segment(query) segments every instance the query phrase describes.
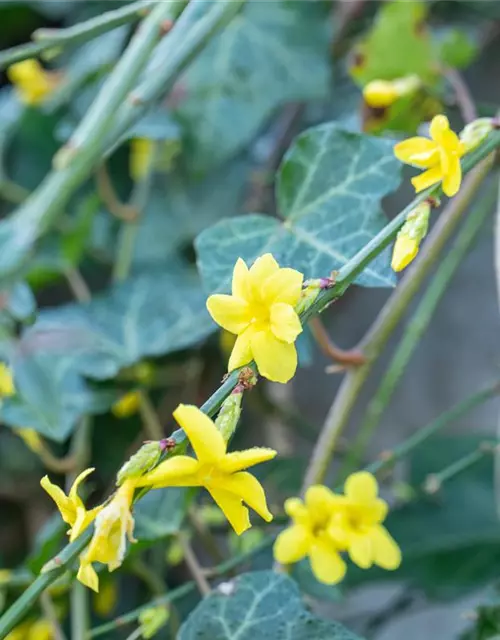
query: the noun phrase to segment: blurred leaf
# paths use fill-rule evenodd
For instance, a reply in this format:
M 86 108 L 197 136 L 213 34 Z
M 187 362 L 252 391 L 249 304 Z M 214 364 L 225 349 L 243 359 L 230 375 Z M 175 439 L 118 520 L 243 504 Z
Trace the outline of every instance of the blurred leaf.
M 474 621 L 470 630 L 460 636 L 461 640 L 500 640 L 500 604 L 498 601 L 498 593 L 495 593 L 490 603 L 477 608 L 474 613 Z
M 153 140 L 178 140 L 181 136 L 181 131 L 180 126 L 176 120 L 174 120 L 170 112 L 162 105 L 154 110 L 149 112 L 127 131 L 127 138 L 147 138 Z
M 478 53 L 478 46 L 469 37 L 465 31 L 458 29 L 450 29 L 446 34 L 439 44 L 439 57 L 442 63 L 452 67 L 460 68 L 467 67 L 474 59 Z
M 62 546 L 65 540 L 67 540 L 66 533 L 68 526 L 61 518 L 59 512 L 56 512 L 48 519 L 37 533 L 35 538 L 33 547 L 26 561 L 28 567 L 36 576 L 44 565 L 56 555 Z
M 179 532 L 186 510 L 189 490 L 180 488 L 152 489 L 138 502 L 134 509 L 135 526 L 134 537 L 141 542 L 153 542 Z
M 34 314 L 36 310 L 36 301 L 30 288 L 25 282 L 16 282 L 9 290 L 0 291 L 1 308 L 7 310 L 14 319 L 21 321 L 25 320 Z
M 279 640 L 358 640 L 360 639 L 338 623 L 317 618 L 304 607 L 297 587 L 289 577 L 270 571 L 261 571 L 242 575 L 206 597 L 195 609 L 182 626 L 179 635 L 179 640 L 253 640 L 257 637 Z
M 286 220 L 282 222 L 269 216 L 253 214 L 222 221 L 200 234 L 196 240 L 199 268 L 208 291 L 228 291 L 235 262 L 239 256 L 250 263 L 265 252 L 271 252 L 282 266 L 290 266 L 304 273 L 306 278 L 323 277 L 340 268 L 383 228 L 386 221 L 380 209 L 380 200 L 399 185 L 399 164 L 392 152 L 392 142 L 342 130 L 333 124 L 325 124 L 307 131 L 297 138 L 285 158 L 278 173 L 277 200 L 280 211 Z M 355 282 L 365 286 L 391 286 L 394 282 L 394 275 L 389 264 L 389 254 L 387 249 L 365 269 Z
M 405 580 L 422 587 L 431 598 L 453 598 L 478 587 L 497 577 L 500 558 L 500 524 L 496 512 L 493 482 L 493 456 L 485 456 L 482 460 L 445 484 L 436 496 L 421 495 L 414 501 L 391 512 L 385 524 L 392 535 L 401 547 L 403 562 L 399 570 L 389 573 L 376 570 L 362 573 L 353 569 L 351 576 L 354 582 L 380 579 Z M 435 438 L 415 451 L 410 459 L 411 471 L 410 483 L 415 487 L 421 487 L 428 475 L 437 472 L 478 447 L 486 438 L 476 435 Z
M 353 61 L 350 71 L 355 80 L 362 86 L 373 80 L 380 79 L 396 79 L 412 74 L 418 75 L 423 81 L 432 83 L 437 78 L 437 69 L 435 55 L 425 22 L 428 9 L 426 3 L 393 1 L 383 4 L 378 11 L 376 20 L 368 35 L 354 50 Z
M 92 378 L 103 379 L 113 377 L 123 368 L 136 363 L 148 356 L 159 356 L 194 345 L 216 329 L 205 308 L 206 298 L 196 277 L 188 273 L 180 273 L 174 276 L 160 271 L 150 271 L 113 287 L 105 294 L 95 297 L 89 304 L 71 304 L 41 312 L 33 330 L 35 336 L 39 333 L 57 344 L 61 342 L 74 359 L 74 364 L 80 372 Z
M 17 395 L 4 399 L 0 409 L 1 420 L 10 427 L 31 427 L 49 439 L 60 442 L 66 440 L 83 416 L 106 411 L 117 398 L 117 392 L 93 389 L 88 385 L 77 370 L 75 358 L 61 353 L 61 345 L 48 342 L 47 347 L 42 349 L 45 339 L 49 336 L 42 336 L 31 328 L 24 335 L 20 343 L 10 359 L 10 365 L 13 369 Z
M 190 168 L 195 172 L 203 172 L 227 160 L 251 140 L 277 107 L 291 101 L 321 98 L 326 95 L 329 81 L 329 32 L 327 14 L 323 5 L 305 0 L 262 2 L 258 0 L 250 0 L 219 36 L 214 38 L 203 54 L 191 66 L 180 85 L 181 98 L 178 113 L 181 122 L 186 125 L 186 142 Z
M 306 559 L 292 566 L 291 576 L 298 585 L 301 591 L 314 599 L 327 602 L 339 602 L 342 598 L 342 592 L 338 585 L 327 585 L 318 581 L 312 572 L 309 559 Z

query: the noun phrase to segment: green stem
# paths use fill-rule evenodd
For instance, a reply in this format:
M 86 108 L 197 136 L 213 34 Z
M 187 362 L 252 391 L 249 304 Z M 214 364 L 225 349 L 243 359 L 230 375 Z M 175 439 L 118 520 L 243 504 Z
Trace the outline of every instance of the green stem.
M 106 32 L 136 20 L 148 9 L 154 5 L 157 0 L 141 0 L 119 9 L 106 12 L 101 15 L 67 28 L 59 29 L 39 29 L 34 32 L 32 38 L 36 41 L 7 49 L 0 53 L 0 70 L 11 64 L 39 55 L 46 51 L 54 48 L 58 49 L 69 44 L 81 43 L 94 38 Z
M 323 482 L 337 443 L 348 422 L 350 415 L 374 363 L 382 352 L 387 342 L 403 316 L 410 303 L 441 254 L 447 241 L 461 219 L 465 211 L 489 172 L 493 158 L 491 157 L 483 162 L 466 178 L 458 195 L 450 201 L 439 217 L 429 238 L 422 249 L 420 255 L 382 309 L 361 343 L 360 347 L 363 354 L 367 359 L 365 363 L 348 372 L 344 379 L 327 415 L 304 478 L 303 491 L 310 485 Z M 357 273 L 357 265 L 364 263 L 364 259 L 355 258 L 351 273 Z M 345 283 L 347 277 L 343 276 L 339 279 Z
M 480 230 L 496 199 L 496 187 L 494 187 L 471 212 L 463 226 L 453 246 L 442 262 L 435 274 L 432 281 L 413 314 L 397 349 L 378 388 L 368 406 L 366 415 L 340 475 L 344 477 L 358 465 L 361 457 L 389 402 L 422 336 L 427 329 L 439 303 L 457 269 L 470 249 Z
M 394 462 L 405 457 L 412 451 L 422 444 L 429 438 L 435 435 L 464 415 L 485 402 L 496 397 L 500 394 L 500 386 L 499 382 L 495 382 L 494 384 L 472 395 L 454 406 L 442 414 L 435 420 L 426 426 L 417 431 L 400 445 L 379 460 L 370 465 L 367 470 L 375 474 L 388 467 L 392 466 Z
M 89 626 L 89 612 L 88 591 L 86 587 L 78 581 L 74 581 L 72 586 L 70 603 L 71 607 L 70 613 L 71 623 L 71 640 L 83 640 L 87 637 Z
M 492 455 L 494 450 L 493 445 L 486 445 L 485 445 L 465 455 L 440 471 L 429 475 L 426 479 L 423 487 L 425 492 L 429 494 L 436 494 L 441 488 L 443 483 L 453 478 L 467 470 L 487 455 Z
M 103 141 L 103 135 L 97 136 L 93 130 L 89 139 L 81 140 L 81 145 L 73 157 L 71 148 L 66 147 L 67 155 L 66 159 L 59 157 L 59 164 L 64 166 L 52 171 L 21 207 L 11 216 L 0 224 L 0 274 L 7 281 L 18 274 L 27 260 L 37 240 L 48 231 L 60 215 L 74 192 L 87 177 L 95 165 L 102 160 L 103 148 L 110 149 L 121 142 L 121 137 L 145 112 L 152 104 L 169 90 L 178 77 L 211 40 L 216 33 L 243 5 L 246 0 L 220 0 L 214 5 L 199 1 L 189 4 L 168 35 L 160 44 L 162 55 L 161 61 L 153 55 L 152 62 L 157 62 L 147 75 L 146 79 L 128 101 L 122 96 L 120 102 L 126 102 L 116 114 L 117 126 L 113 127 L 107 141 Z M 144 41 L 147 34 L 156 40 L 157 30 L 142 28 L 136 37 Z M 200 8 L 209 6 L 209 11 L 198 21 Z M 171 3 L 161 3 L 162 6 L 178 7 L 179 0 Z M 98 131 L 102 132 L 102 123 L 93 119 Z M 119 84 L 122 88 L 128 83 L 124 82 Z M 6 251 L 1 250 L 2 245 L 6 245 Z M 105 101 L 108 109 L 111 102 Z M 105 113 L 107 121 L 109 113 Z

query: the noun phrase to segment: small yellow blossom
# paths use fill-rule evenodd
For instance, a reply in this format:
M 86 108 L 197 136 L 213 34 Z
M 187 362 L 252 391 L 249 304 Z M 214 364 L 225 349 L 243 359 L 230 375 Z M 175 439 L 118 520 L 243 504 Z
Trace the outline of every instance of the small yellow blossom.
M 398 233 L 394 247 L 393 252 L 391 265 L 394 271 L 398 272 L 402 270 L 411 263 L 418 253 L 421 242 L 427 236 L 431 206 L 431 201 L 428 199 L 418 205 L 409 213 L 405 222 Z
M 91 563 L 99 562 L 107 565 L 110 572 L 121 566 L 125 556 L 127 539 L 131 542 L 135 542 L 133 537 L 134 521 L 131 510 L 136 482 L 132 479 L 126 479 L 116 492 L 107 505 L 101 507 L 95 519 L 94 532 L 90 544 L 86 550 L 80 557 L 80 566 L 77 576 L 78 580 L 88 587 L 97 592 L 99 588 L 98 576 Z
M 31 428 L 19 428 L 14 430 L 17 435 L 21 438 L 29 449 L 35 454 L 39 454 L 43 451 L 44 447 L 43 442 L 40 436 L 37 431 Z
M 288 382 L 295 373 L 297 365 L 297 353 L 294 342 L 302 331 L 300 320 L 294 308 L 299 301 L 301 295 L 303 276 L 300 272 L 289 268 L 281 268 L 271 254 L 266 254 L 256 260 L 250 270 L 240 257 L 234 268 L 232 284 L 232 295 L 215 294 L 207 299 L 207 307 L 212 317 L 222 328 L 238 336 L 229 359 L 229 372 L 255 360 L 259 373 L 270 380 L 283 383 Z
M 8 68 L 7 73 L 9 79 L 15 87 L 20 100 L 26 105 L 35 106 L 42 103 L 55 88 L 60 81 L 59 74 L 45 70 L 36 59 L 28 59 L 21 62 L 13 64 Z
M 146 486 L 154 488 L 173 486 L 204 486 L 225 515 L 237 534 L 241 534 L 250 527 L 249 512 L 243 501 L 268 522 L 272 520 L 272 515 L 268 510 L 264 490 L 256 478 L 243 470 L 275 457 L 276 451 L 265 448 L 255 448 L 243 451 L 227 453 L 227 444 L 211 419 L 195 406 L 180 404 L 174 413 L 174 417 L 186 433 L 197 457 L 175 456 L 161 463 L 154 469 L 137 480 L 137 486 Z
M 4 363 L 0 361 L 0 397 L 7 397 L 12 395 L 15 393 L 15 389 L 13 377 L 10 368 Z
M 421 82 L 418 76 L 413 75 L 393 80 L 373 80 L 366 85 L 363 90 L 363 96 L 367 105 L 373 108 L 386 108 L 390 106 L 399 98 L 414 92 L 421 86 Z
M 65 494 L 60 487 L 50 482 L 48 476 L 44 476 L 41 480 L 40 484 L 55 502 L 61 514 L 62 518 L 70 527 L 67 533 L 70 537 L 70 542 L 74 541 L 89 525 L 96 517 L 102 507 L 96 507 L 88 512 L 78 494 L 78 488 L 81 483 L 95 469 L 89 468 L 78 475 L 73 484 L 68 495 Z
M 132 391 L 127 393 L 119 400 L 113 405 L 112 409 L 112 413 L 118 418 L 126 418 L 130 417 L 135 414 L 138 410 L 140 406 L 140 391 Z
M 388 508 L 387 503 L 378 497 L 378 486 L 373 474 L 363 471 L 349 475 L 344 487 L 345 499 L 345 505 L 333 514 L 329 530 L 329 534 L 336 544 L 347 551 L 352 561 L 360 567 L 366 569 L 375 564 L 386 570 L 393 570 L 398 568 L 401 562 L 401 553 L 399 547 L 382 524 L 387 514 Z
M 423 137 L 414 137 L 396 144 L 394 150 L 396 157 L 403 162 L 425 170 L 421 175 L 412 178 L 412 183 L 417 193 L 442 181 L 443 192 L 450 197 L 455 195 L 460 187 L 462 176 L 460 158 L 465 154 L 465 149 L 455 132 L 450 129 L 448 119 L 443 115 L 438 115 L 433 118 L 430 127 L 431 140 Z
M 339 552 L 340 548 L 334 545 L 328 533 L 332 512 L 336 509 L 341 498 L 322 485 L 314 485 L 307 490 L 304 504 L 299 498 L 290 498 L 285 503 L 285 510 L 292 520 L 293 524 L 278 535 L 274 548 L 274 557 L 280 564 L 288 564 L 295 563 L 308 556 L 311 564 L 311 568 L 318 581 L 327 584 L 335 584 L 342 580 L 346 571 L 346 565 Z
M 414 238 L 406 235 L 398 235 L 395 244 L 392 257 L 391 266 L 394 271 L 398 272 L 406 268 L 414 259 L 418 253 L 419 245 Z
M 155 145 L 154 141 L 146 138 L 132 138 L 130 145 L 129 169 L 131 178 L 137 182 L 143 179 L 149 172 L 154 159 Z
M 13 629 L 5 638 L 5 640 L 54 640 L 53 628 L 50 622 L 44 618 L 41 618 L 36 620 L 29 620 L 24 622 Z

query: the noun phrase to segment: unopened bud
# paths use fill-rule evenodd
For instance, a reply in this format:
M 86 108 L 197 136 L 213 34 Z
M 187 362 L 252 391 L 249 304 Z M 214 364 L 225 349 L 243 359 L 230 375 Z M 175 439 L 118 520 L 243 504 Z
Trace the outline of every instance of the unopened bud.
M 421 242 L 426 235 L 428 230 L 429 217 L 431 208 L 431 202 L 427 200 L 416 206 L 408 215 L 406 221 L 399 232 L 394 246 L 391 265 L 394 271 L 398 272 L 404 269 L 411 263 L 418 253 L 419 247 Z
M 155 607 L 150 607 L 142 611 L 139 615 L 139 620 L 141 633 L 141 637 L 147 640 L 154 637 L 161 628 L 168 622 L 170 614 L 167 606 L 163 605 L 159 605 Z
M 414 92 L 422 85 L 420 79 L 416 74 L 394 80 L 375 80 L 367 84 L 363 90 L 363 96 L 367 105 L 373 108 L 386 108 L 390 106 L 399 98 Z
M 495 127 L 494 118 L 479 118 L 467 124 L 460 134 L 460 139 L 464 147 L 466 153 L 470 152 L 480 145 Z
M 215 421 L 215 425 L 221 433 L 226 442 L 230 439 L 236 428 L 241 412 L 241 408 L 242 392 L 232 393 L 224 402 Z
M 301 293 L 301 296 L 295 308 L 296 313 L 300 316 L 314 303 L 320 292 L 324 288 L 326 288 L 322 286 L 322 279 L 316 279 L 307 281 Z
M 152 469 L 158 462 L 162 453 L 166 449 L 165 441 L 154 441 L 145 443 L 136 453 L 132 455 L 130 459 L 124 463 L 117 475 L 116 485 L 121 486 L 126 479 L 137 478 Z

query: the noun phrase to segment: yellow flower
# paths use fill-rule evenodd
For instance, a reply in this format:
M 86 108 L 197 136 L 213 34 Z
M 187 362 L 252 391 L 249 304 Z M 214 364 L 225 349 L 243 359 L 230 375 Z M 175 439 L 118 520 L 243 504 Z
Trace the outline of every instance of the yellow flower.
M 28 59 L 12 65 L 7 70 L 7 74 L 9 79 L 15 87 L 19 98 L 24 104 L 34 106 L 43 102 L 46 98 L 55 88 L 59 82 L 58 74 L 46 71 L 36 59 Z
M 14 430 L 17 435 L 21 438 L 29 449 L 36 454 L 38 454 L 43 451 L 44 447 L 43 442 L 40 437 L 37 431 L 31 428 L 19 428 Z
M 78 494 L 78 488 L 80 484 L 95 469 L 89 468 L 78 475 L 73 484 L 68 495 L 65 494 L 60 487 L 50 482 L 48 476 L 44 476 L 41 480 L 40 484 L 55 502 L 61 514 L 62 518 L 70 527 L 67 533 L 70 537 L 70 542 L 74 541 L 89 525 L 95 518 L 102 508 L 101 506 L 95 508 L 89 511 L 87 511 L 83 502 Z
M 5 638 L 5 640 L 53 640 L 54 637 L 53 632 L 53 628 L 50 622 L 43 618 L 36 620 L 29 620 L 14 628 Z
M 394 271 L 398 272 L 406 268 L 414 259 L 418 253 L 419 245 L 415 239 L 406 235 L 398 235 L 394 246 L 391 264 L 391 266 Z
M 129 417 L 133 415 L 138 411 L 140 404 L 140 391 L 133 391 L 127 393 L 119 400 L 113 405 L 112 409 L 112 413 L 118 418 L 125 418 Z
M 126 479 L 116 492 L 108 504 L 101 507 L 95 519 L 94 532 L 90 544 L 80 558 L 80 566 L 77 577 L 83 584 L 97 592 L 99 588 L 98 577 L 91 563 L 99 562 L 107 565 L 109 572 L 117 569 L 122 563 L 125 556 L 127 537 L 130 542 L 135 542 L 133 537 L 134 521 L 131 512 L 131 508 L 136 484 L 133 479 Z
M 232 351 L 228 367 L 230 371 L 255 360 L 260 374 L 269 379 L 277 382 L 286 383 L 293 377 L 297 366 L 297 354 L 294 342 L 302 330 L 300 320 L 294 308 L 300 299 L 303 279 L 303 275 L 297 271 L 289 268 L 281 268 L 271 254 L 266 254 L 256 260 L 249 271 L 245 262 L 240 258 L 234 267 L 231 296 L 218 294 L 210 296 L 207 301 L 207 308 L 216 323 L 228 331 L 238 336 Z
M 166 460 L 157 467 L 137 480 L 137 486 L 150 486 L 154 488 L 173 486 L 204 486 L 225 515 L 237 534 L 241 534 L 250 527 L 249 512 L 243 501 L 268 522 L 272 520 L 272 515 L 268 510 L 264 490 L 256 478 L 243 470 L 275 457 L 276 451 L 265 448 L 255 448 L 243 451 L 227 453 L 227 444 L 211 419 L 195 406 L 180 404 L 173 414 L 176 420 L 186 433 L 198 459 L 187 456 L 176 456 Z
M 443 192 L 450 197 L 456 194 L 460 187 L 462 175 L 460 160 L 465 151 L 464 146 L 455 133 L 450 129 L 448 119 L 443 114 L 433 117 L 430 127 L 431 140 L 423 137 L 414 137 L 396 144 L 394 150 L 396 157 L 401 161 L 422 169 L 427 169 L 424 173 L 411 179 L 416 192 L 419 192 L 433 185 L 442 181 Z
M 393 570 L 399 567 L 401 560 L 401 553 L 399 547 L 382 524 L 387 514 L 388 508 L 387 503 L 378 497 L 378 486 L 373 474 L 363 471 L 349 475 L 344 487 L 345 501 L 340 509 L 334 512 L 328 531 L 333 541 L 341 548 L 347 550 L 351 560 L 361 568 L 368 568 L 375 564 L 387 570 Z
M 280 564 L 289 564 L 297 562 L 308 556 L 311 564 L 311 568 L 318 581 L 327 584 L 335 584 L 342 580 L 346 571 L 346 565 L 339 553 L 340 548 L 334 544 L 328 533 L 332 514 L 337 509 L 342 498 L 337 496 L 326 487 L 321 485 L 315 485 L 308 489 L 305 496 L 305 504 L 298 498 L 288 499 L 285 503 L 285 511 L 291 517 L 293 524 L 278 535 L 274 548 L 274 557 Z
M 363 97 L 368 106 L 375 108 L 386 108 L 390 106 L 399 98 L 414 92 L 421 86 L 421 82 L 418 76 L 413 75 L 393 80 L 373 80 L 366 85 L 363 90 Z
M 145 177 L 149 172 L 154 158 L 155 143 L 152 140 L 144 138 L 132 138 L 130 145 L 130 152 L 129 167 L 130 175 L 135 182 L 139 181 Z
M 10 368 L 4 363 L 0 361 L 0 396 L 4 396 L 4 397 L 13 395 L 15 392 L 15 388 L 12 374 Z

